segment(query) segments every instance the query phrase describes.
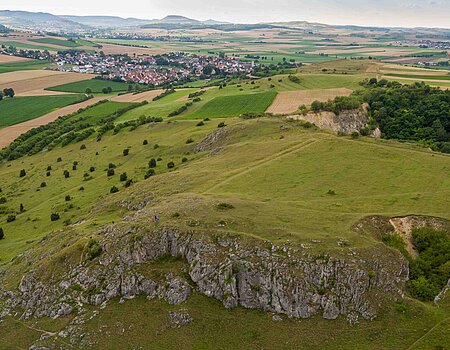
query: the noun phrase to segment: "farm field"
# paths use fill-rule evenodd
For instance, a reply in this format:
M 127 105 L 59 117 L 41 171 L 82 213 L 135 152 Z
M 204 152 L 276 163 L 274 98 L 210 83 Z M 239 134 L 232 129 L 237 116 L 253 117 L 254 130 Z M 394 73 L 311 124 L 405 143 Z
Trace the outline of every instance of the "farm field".
M 64 40 L 55 38 L 48 37 L 46 38 L 30 39 L 30 41 L 40 44 L 50 44 L 59 46 L 63 47 L 74 48 L 82 46 L 76 42 L 68 40 Z
M 161 94 L 164 90 L 150 90 L 150 91 L 134 94 L 136 93 L 131 93 L 122 95 L 115 97 L 114 97 L 110 100 L 117 102 L 136 102 L 151 101 L 157 96 Z
M 10 41 L 6 40 L 6 41 L 0 39 L 0 45 L 3 45 L 7 47 L 12 46 L 19 49 L 38 50 L 44 51 L 45 50 L 52 51 L 54 52 L 58 50 L 58 47 L 50 46 L 31 42 L 23 41 Z
M 29 96 L 52 95 L 62 94 L 59 92 L 46 91 L 45 89 L 59 83 L 67 83 L 83 81 L 83 80 L 90 79 L 89 75 L 77 73 L 52 71 L 50 70 L 23 70 L 25 71 L 4 73 L 0 74 L 0 88 L 13 88 L 17 96 Z
M 54 86 L 47 88 L 47 90 L 51 91 L 55 91 L 77 93 L 84 93 L 88 87 L 94 93 L 102 93 L 103 88 L 111 87 L 114 92 L 120 92 L 127 91 L 129 84 L 122 82 L 117 82 L 105 80 L 97 79 L 93 79 L 76 82 Z M 90 75 L 84 75 L 88 77 Z
M 13 60 L 14 61 L 0 63 L 0 74 L 4 73 L 21 71 L 26 70 L 37 70 L 49 66 L 49 62 L 33 60 L 21 60 L 17 61 Z M 5 55 L 0 55 L 0 57 L 4 56 Z
M 83 122 L 88 122 L 95 123 L 100 120 L 106 117 L 111 115 L 121 109 L 134 105 L 134 103 L 126 102 L 117 102 L 109 101 L 92 107 L 78 114 L 77 113 L 77 117 L 87 117 Z
M 81 108 L 85 108 L 94 104 L 102 100 L 105 97 L 95 97 L 86 101 L 74 104 L 69 105 L 48 113 L 40 117 L 3 128 L 0 128 L 0 149 L 7 146 L 16 139 L 16 138 L 30 130 L 40 126 L 45 125 L 49 123 L 54 121 L 61 116 L 67 115 L 73 113 L 77 111 Z M 75 95 L 68 95 L 73 97 Z
M 267 110 L 267 112 L 277 114 L 283 114 L 294 113 L 302 105 L 308 105 L 317 100 L 323 102 L 333 99 L 337 96 L 347 96 L 351 94 L 352 90 L 344 88 L 339 88 L 337 89 L 328 89 L 310 90 L 288 91 L 279 92 L 272 104 Z
M 271 92 L 266 92 L 243 95 L 220 96 L 215 98 L 208 102 L 197 111 L 188 115 L 188 118 L 220 118 L 236 116 L 246 113 L 264 113 L 270 105 L 271 105 L 277 94 L 274 90 Z
M 15 97 L 12 99 L 5 99 L 0 102 L 0 128 L 2 128 L 34 119 L 59 108 L 82 101 L 84 99 L 84 95 L 63 95 L 59 96 L 41 96 L 19 97 Z
M 7 64 L 15 62 L 27 62 L 32 61 L 31 59 L 19 57 L 17 56 L 12 56 L 8 55 L 0 54 L 0 65 Z

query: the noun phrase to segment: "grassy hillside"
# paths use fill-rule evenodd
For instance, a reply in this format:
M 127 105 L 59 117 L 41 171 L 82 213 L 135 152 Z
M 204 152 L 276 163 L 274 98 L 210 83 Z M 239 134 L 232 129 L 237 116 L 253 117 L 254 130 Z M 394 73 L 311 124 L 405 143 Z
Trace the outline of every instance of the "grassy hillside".
M 72 95 L 40 96 L 15 97 L 12 99 L 6 98 L 0 101 L 0 128 L 20 123 L 29 120 L 34 119 L 59 108 L 82 101 L 86 97 L 83 95 L 76 94 Z
M 8 201 L 0 206 L 3 213 L 0 223 L 5 232 L 5 239 L 0 241 L 1 263 L 33 247 L 52 249 L 62 240 L 80 240 L 80 245 L 101 226 L 131 214 L 121 203 L 138 203 L 151 195 L 150 211 L 160 214 L 159 225 L 206 232 L 231 232 L 245 238 L 281 243 L 291 240 L 309 247 L 311 253 L 341 250 L 337 242 L 345 240 L 347 249 L 373 249 L 378 244 L 371 237 L 358 235 L 350 228 L 353 223 L 368 214 L 396 215 L 417 213 L 449 217 L 446 207 L 449 184 L 450 157 L 405 144 L 367 139 L 355 140 L 304 127 L 302 123 L 276 119 L 243 120 L 227 119 L 228 126 L 220 130 L 213 147 L 223 150 L 212 156 L 209 150 L 193 154 L 194 146 L 210 133 L 217 130 L 217 120 L 200 127 L 190 120 L 144 125 L 132 131 L 124 130 L 115 135 L 105 135 L 99 143 L 95 138 L 0 165 L 2 193 Z M 121 349 L 129 345 L 171 349 L 182 347 L 205 349 L 239 347 L 258 349 L 262 347 L 290 349 L 305 347 L 313 349 L 408 349 L 431 349 L 448 346 L 449 316 L 447 310 L 409 300 L 396 304 L 388 304 L 376 320 L 351 326 L 343 319 L 328 321 L 322 319 L 273 321 L 269 313 L 239 308 L 228 310 L 214 300 L 195 294 L 182 305 L 173 307 L 162 301 L 150 301 L 140 298 L 121 304 L 115 301 L 81 326 L 94 348 Z M 3 323 L 5 335 L 0 342 L 0 348 L 8 348 L 12 344 L 28 347 L 42 333 L 28 328 L 58 331 L 72 320 L 73 315 L 57 320 L 44 319 L 19 322 L 8 316 Z M 168 311 L 187 309 L 195 321 L 186 327 L 172 329 L 167 320 Z M 158 159 L 155 176 L 144 180 L 150 158 Z M 118 178 L 124 172 L 135 182 L 128 190 Z M 234 210 L 217 210 L 217 203 L 233 204 Z M 167 272 L 171 266 L 157 263 L 150 268 Z M 116 165 L 114 176 L 107 176 L 106 170 L 111 162 Z M 51 213 L 58 213 L 62 219 L 53 222 L 49 219 Z M 166 169 L 168 161 L 175 161 L 175 170 Z M 6 216 L 16 215 L 15 221 L 6 224 Z M 118 186 L 119 193 L 109 194 L 111 186 Z M 64 338 L 56 337 L 56 344 L 63 345 Z M 21 169 L 26 169 L 26 177 L 18 177 Z M 20 203 L 24 204 L 25 212 L 19 213 Z M 125 326 L 124 312 L 126 312 L 126 334 L 121 333 Z M 63 174 L 64 169 L 71 173 L 68 179 Z M 125 148 L 129 149 L 129 156 L 122 155 Z M 76 170 L 71 169 L 74 161 L 78 161 Z M 51 165 L 50 176 L 45 175 Z M 197 223 L 194 229 L 189 222 Z

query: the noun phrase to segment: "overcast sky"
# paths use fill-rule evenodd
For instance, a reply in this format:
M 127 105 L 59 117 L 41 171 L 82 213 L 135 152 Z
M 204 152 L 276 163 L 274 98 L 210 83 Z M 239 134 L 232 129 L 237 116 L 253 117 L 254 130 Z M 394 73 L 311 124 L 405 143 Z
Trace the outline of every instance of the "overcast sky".
M 99 0 L 15 0 L 10 2 L 10 10 L 22 10 L 46 12 L 57 14 L 86 15 L 111 15 L 149 19 L 160 18 L 170 14 L 175 14 L 203 20 L 211 19 L 243 23 L 252 23 L 274 21 L 288 21 L 303 20 L 334 24 L 348 24 L 390 26 L 421 26 L 450 28 L 450 0 L 320 0 L 316 1 L 306 0 L 191 0 L 135 0 L 129 1 Z

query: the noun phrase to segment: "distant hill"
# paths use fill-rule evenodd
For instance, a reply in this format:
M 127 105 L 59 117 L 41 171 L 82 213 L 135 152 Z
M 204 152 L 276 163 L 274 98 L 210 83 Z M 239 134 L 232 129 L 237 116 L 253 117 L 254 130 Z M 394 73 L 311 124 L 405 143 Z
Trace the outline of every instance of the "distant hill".
M 169 15 L 160 20 L 156 21 L 156 22 L 160 23 L 164 23 L 183 24 L 187 25 L 186 24 L 190 25 L 201 24 L 201 21 L 200 21 L 193 19 L 188 18 L 183 16 L 175 15 Z
M 147 24 L 151 22 L 150 20 L 145 20 L 134 18 L 123 18 L 115 16 L 73 16 L 65 15 L 60 17 L 64 19 L 79 23 L 86 26 L 98 28 L 127 28 L 138 27 Z
M 5 26 L 1 24 L 0 25 L 0 33 L 10 32 L 9 31 L 9 29 Z
M 5 25 L 12 29 L 39 30 L 44 31 L 59 32 L 82 31 L 90 29 L 87 26 L 49 13 L 20 11 L 1 10 L 0 13 L 0 21 Z

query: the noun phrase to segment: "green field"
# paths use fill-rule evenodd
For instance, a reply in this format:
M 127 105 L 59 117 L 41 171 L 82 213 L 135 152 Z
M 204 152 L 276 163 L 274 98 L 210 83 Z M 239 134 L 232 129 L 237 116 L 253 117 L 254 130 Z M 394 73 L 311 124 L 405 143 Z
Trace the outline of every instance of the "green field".
M 42 116 L 52 111 L 68 105 L 82 101 L 85 96 L 83 95 L 76 94 L 72 95 L 42 96 L 16 97 L 12 99 L 7 98 L 0 101 L 0 128 L 16 124 Z
M 58 38 L 45 37 L 47 38 L 31 39 L 30 41 L 40 44 L 49 44 L 70 48 L 75 48 L 81 46 L 81 45 L 76 42 L 75 42 L 68 40 L 56 39 Z
M 128 90 L 128 84 L 124 82 L 117 82 L 105 80 L 97 79 L 90 79 L 92 80 L 87 80 L 65 84 L 48 88 L 46 90 L 52 91 L 56 91 L 78 93 L 84 93 L 88 87 L 91 89 L 93 93 L 102 93 L 103 88 L 111 87 L 114 92 L 122 92 Z
M 36 50 L 45 51 L 43 50 L 53 51 L 58 50 L 53 47 L 51 47 L 43 45 L 37 45 L 25 43 L 14 41 L 2 41 L 1 40 L 0 45 L 3 45 L 7 47 L 12 46 L 18 49 L 23 49 Z
M 14 62 L 2 64 L 0 64 L 0 73 L 4 73 L 17 71 L 24 70 L 32 70 L 41 69 L 50 65 L 49 61 L 44 61 L 33 60 L 29 61 L 19 62 Z
M 192 118 L 221 118 L 225 117 L 238 116 L 244 113 L 252 112 L 253 113 L 263 113 L 272 103 L 277 94 L 274 90 L 273 92 L 267 92 L 245 95 L 225 96 L 217 97 L 207 103 L 199 110 L 188 117 Z
M 83 122 L 95 123 L 100 120 L 106 117 L 111 115 L 121 109 L 125 108 L 129 106 L 134 105 L 134 103 L 130 103 L 118 102 L 108 101 L 108 102 L 89 108 L 76 116 L 81 117 L 87 117 Z

